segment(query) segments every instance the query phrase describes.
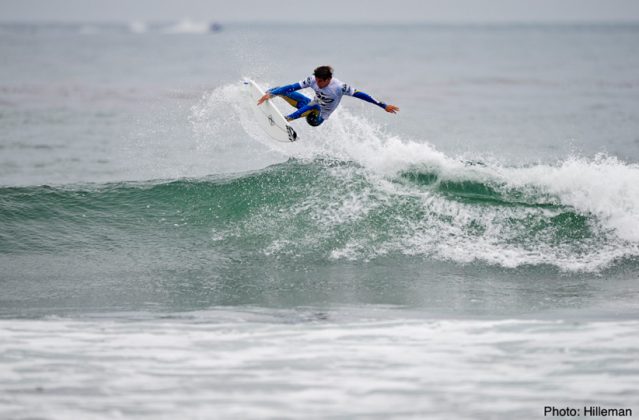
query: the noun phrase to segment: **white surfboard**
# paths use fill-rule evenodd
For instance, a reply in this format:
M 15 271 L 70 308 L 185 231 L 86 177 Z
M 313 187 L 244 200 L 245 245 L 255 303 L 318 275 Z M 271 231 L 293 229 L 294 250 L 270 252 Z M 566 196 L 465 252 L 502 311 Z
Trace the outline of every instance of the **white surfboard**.
M 294 129 L 290 126 L 279 110 L 276 108 L 271 99 L 258 106 L 256 101 L 264 95 L 264 92 L 253 80 L 247 79 L 244 83 L 249 93 L 251 102 L 250 105 L 254 110 L 255 116 L 259 124 L 262 128 L 272 139 L 282 142 L 294 142 L 297 138 L 297 134 Z

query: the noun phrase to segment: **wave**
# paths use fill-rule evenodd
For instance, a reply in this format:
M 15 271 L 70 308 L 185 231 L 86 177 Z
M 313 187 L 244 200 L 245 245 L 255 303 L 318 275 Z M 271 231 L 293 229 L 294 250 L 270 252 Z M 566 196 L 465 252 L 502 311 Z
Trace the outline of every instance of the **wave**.
M 164 28 L 163 27 L 163 32 L 167 34 L 206 34 L 210 32 L 214 32 L 218 30 L 219 26 L 218 24 L 212 24 L 208 22 L 200 21 L 194 21 L 190 19 L 186 18 L 171 24 Z
M 254 172 L 223 177 L 215 176 L 202 179 L 80 186 L 3 188 L 0 192 L 1 253 L 54 252 L 134 246 L 153 247 L 157 242 L 172 241 L 172 247 L 190 247 L 195 242 L 229 253 L 298 260 L 341 260 L 368 261 L 381 257 L 399 255 L 455 262 L 464 264 L 478 262 L 510 268 L 528 265 L 550 265 L 566 271 L 599 271 L 618 262 L 639 257 L 639 242 L 631 232 L 619 232 L 611 220 L 567 202 L 566 197 L 579 196 L 579 191 L 556 193 L 545 187 L 543 179 L 535 185 L 508 183 L 491 179 L 479 181 L 476 164 L 463 164 L 455 175 L 413 167 L 393 176 L 381 176 L 356 162 L 317 158 L 312 160 L 295 159 Z M 530 168 L 519 168 L 511 172 L 530 172 Z M 596 209 L 598 198 L 593 196 L 592 210 Z
M 25 22 L 15 23 L 0 23 L 0 33 L 15 33 L 73 35 L 100 35 L 119 34 L 117 35 L 154 33 L 161 34 L 208 34 L 222 31 L 223 27 L 221 23 L 214 21 L 202 21 L 185 18 L 180 20 L 167 22 L 134 20 L 127 22 L 93 23 L 29 23 Z
M 138 34 L 143 34 L 148 32 L 149 28 L 148 24 L 146 22 L 137 20 L 136 21 L 132 21 L 128 23 L 128 28 L 131 33 Z

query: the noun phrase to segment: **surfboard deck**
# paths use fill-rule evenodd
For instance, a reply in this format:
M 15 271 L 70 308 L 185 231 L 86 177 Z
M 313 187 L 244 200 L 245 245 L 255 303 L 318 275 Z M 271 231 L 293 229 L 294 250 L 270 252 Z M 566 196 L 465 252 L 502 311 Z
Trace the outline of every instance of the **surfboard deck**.
M 273 103 L 271 99 L 258 106 L 256 101 L 264 95 L 264 91 L 252 80 L 248 79 L 243 82 L 249 93 L 251 102 L 250 105 L 253 108 L 256 119 L 262 129 L 273 139 L 280 142 L 293 142 L 297 140 L 297 134 L 293 128 L 288 123 L 282 114 Z

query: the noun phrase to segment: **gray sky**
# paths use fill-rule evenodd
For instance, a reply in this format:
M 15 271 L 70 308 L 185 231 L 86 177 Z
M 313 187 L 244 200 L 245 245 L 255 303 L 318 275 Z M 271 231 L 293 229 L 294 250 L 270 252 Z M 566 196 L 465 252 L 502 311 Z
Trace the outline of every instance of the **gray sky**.
M 0 0 L 0 21 L 68 21 L 162 21 L 189 18 L 194 20 L 227 22 L 244 21 L 254 22 L 259 21 L 326 22 L 504 22 L 539 22 L 630 21 L 639 22 L 639 0 L 385 0 L 316 0 L 310 1 L 286 0 Z

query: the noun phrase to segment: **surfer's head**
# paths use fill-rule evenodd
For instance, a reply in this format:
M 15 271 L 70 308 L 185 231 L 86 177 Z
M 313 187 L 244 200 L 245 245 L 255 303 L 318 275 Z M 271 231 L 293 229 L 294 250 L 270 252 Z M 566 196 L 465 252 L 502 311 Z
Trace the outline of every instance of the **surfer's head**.
M 330 82 L 332 78 L 333 72 L 332 67 L 328 66 L 319 66 L 314 71 L 314 75 L 319 88 L 323 88 L 327 86 Z

